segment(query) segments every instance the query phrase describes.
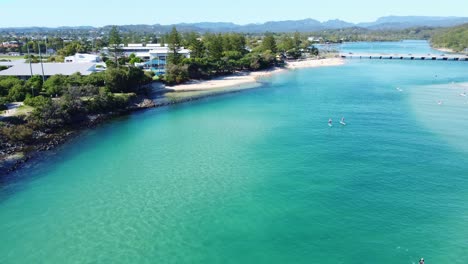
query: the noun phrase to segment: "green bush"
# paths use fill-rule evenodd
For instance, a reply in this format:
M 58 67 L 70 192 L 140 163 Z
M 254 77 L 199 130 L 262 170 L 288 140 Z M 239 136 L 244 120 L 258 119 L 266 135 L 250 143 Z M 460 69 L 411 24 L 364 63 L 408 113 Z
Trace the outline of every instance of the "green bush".
M 28 142 L 32 140 L 33 130 L 29 127 L 26 125 L 12 125 L 14 126 L 2 127 L 1 128 L 1 134 L 7 138 L 10 142 Z
M 36 96 L 38 97 L 28 97 L 24 100 L 24 104 L 27 105 L 37 108 L 37 107 L 41 107 L 51 103 L 52 100 L 50 98 L 41 96 Z
M 10 102 L 9 101 L 6 97 L 0 97 L 0 111 L 6 110 L 7 109 L 6 104 Z

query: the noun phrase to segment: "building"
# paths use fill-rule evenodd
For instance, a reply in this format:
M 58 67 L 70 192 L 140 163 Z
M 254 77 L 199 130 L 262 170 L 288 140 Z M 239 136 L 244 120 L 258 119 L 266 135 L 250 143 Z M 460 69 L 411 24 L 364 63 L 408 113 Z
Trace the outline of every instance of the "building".
M 18 42 L 16 41 L 10 41 L 6 42 L 2 42 L 0 46 L 6 48 L 18 48 L 20 46 Z
M 308 41 L 313 42 L 314 42 L 318 43 L 323 41 L 323 38 L 322 37 L 318 37 L 310 36 L 312 37 L 308 37 Z
M 86 54 L 76 53 L 75 55 L 71 56 L 65 57 L 64 62 L 67 63 L 96 63 L 101 62 L 101 60 L 100 56 L 91 54 Z
M 14 76 L 18 77 L 22 79 L 27 79 L 31 77 L 31 71 L 33 75 L 40 75 L 44 74 L 45 77 L 50 77 L 50 76 L 59 74 L 64 75 L 71 75 L 78 72 L 82 75 L 88 75 L 99 70 L 96 67 L 96 63 L 44 63 L 42 68 L 40 63 L 35 63 L 31 64 L 31 69 L 29 63 L 17 63 L 19 64 L 14 64 L 9 68 L 0 72 L 0 76 Z
M 145 62 L 135 65 L 137 66 L 154 72 L 159 75 L 160 74 L 164 74 L 166 65 L 167 58 L 170 53 L 169 47 L 168 45 L 154 44 L 129 44 L 126 46 L 120 45 L 123 53 L 127 57 L 134 53 L 136 57 L 140 58 Z M 182 48 L 177 52 L 182 55 L 186 58 L 190 58 L 190 50 Z M 105 48 L 101 51 L 106 54 L 109 52 L 109 48 Z

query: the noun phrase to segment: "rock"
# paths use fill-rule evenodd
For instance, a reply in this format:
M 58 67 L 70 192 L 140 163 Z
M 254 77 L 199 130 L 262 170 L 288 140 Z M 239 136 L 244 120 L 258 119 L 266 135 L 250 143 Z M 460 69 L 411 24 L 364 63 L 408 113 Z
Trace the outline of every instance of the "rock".
M 153 100 L 148 99 L 144 99 L 144 100 L 137 104 L 136 104 L 138 108 L 152 108 L 156 106 Z

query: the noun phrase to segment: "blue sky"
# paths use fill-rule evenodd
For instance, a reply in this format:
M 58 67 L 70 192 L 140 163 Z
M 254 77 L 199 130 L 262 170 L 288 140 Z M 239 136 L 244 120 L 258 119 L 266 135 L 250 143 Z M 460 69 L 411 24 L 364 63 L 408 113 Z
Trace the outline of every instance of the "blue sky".
M 221 21 L 241 24 L 258 23 L 274 20 L 282 20 L 312 18 L 322 21 L 336 18 L 351 22 L 366 22 L 373 21 L 380 16 L 395 15 L 457 16 L 468 16 L 468 0 L 447 0 L 440 2 L 425 0 L 330 0 L 315 1 L 311 0 L 289 0 L 285 1 L 269 0 L 175 0 L 171 1 L 153 0 L 143 0 L 129 1 L 113 0 L 109 1 L 93 0 L 64 1 L 54 0 L 0 0 L 0 27 L 41 26 L 68 26 L 89 25 L 93 26 L 133 24 L 170 24 L 184 22 Z

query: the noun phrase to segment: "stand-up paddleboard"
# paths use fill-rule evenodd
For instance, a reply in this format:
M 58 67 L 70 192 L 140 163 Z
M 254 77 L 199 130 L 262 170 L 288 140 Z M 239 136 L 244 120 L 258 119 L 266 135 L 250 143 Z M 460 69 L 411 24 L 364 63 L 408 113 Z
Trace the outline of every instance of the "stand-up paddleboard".
M 341 121 L 340 119 L 340 124 L 344 126 L 346 125 L 344 117 L 342 117 Z

